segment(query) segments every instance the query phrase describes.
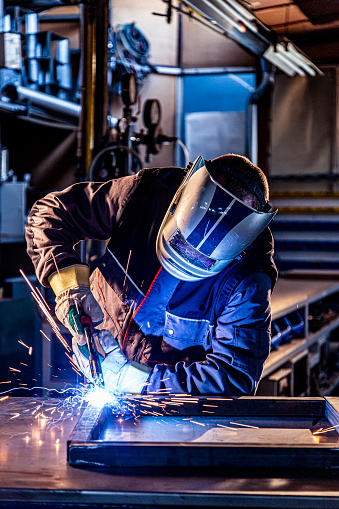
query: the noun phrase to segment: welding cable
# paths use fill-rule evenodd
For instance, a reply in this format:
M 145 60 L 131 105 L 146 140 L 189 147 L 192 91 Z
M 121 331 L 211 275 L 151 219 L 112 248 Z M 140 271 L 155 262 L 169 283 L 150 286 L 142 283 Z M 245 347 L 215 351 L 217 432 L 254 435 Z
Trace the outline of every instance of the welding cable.
M 180 139 L 176 139 L 176 141 L 178 144 L 182 149 L 184 154 L 185 160 L 185 167 L 187 167 L 190 161 L 189 158 L 189 154 L 188 150 L 186 146 Z
M 119 41 L 124 48 L 136 58 L 141 60 L 147 58 L 149 54 L 149 42 L 139 29 L 135 27 L 135 23 L 129 23 L 127 24 L 118 26 L 118 29 L 116 33 L 117 40 Z
M 124 351 L 126 341 L 130 327 L 132 323 L 132 322 L 139 311 L 148 297 L 160 273 L 162 269 L 162 267 L 160 267 L 153 280 L 145 296 L 142 301 L 136 309 L 131 318 L 128 324 L 125 335 L 124 335 L 122 347 L 122 351 Z

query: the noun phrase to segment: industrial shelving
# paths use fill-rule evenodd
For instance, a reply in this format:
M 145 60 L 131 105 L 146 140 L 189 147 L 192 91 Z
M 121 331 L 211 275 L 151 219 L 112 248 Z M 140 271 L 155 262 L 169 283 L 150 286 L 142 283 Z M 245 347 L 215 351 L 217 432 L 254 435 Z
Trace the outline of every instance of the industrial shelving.
M 259 385 L 258 394 L 263 395 L 276 395 L 302 396 L 331 394 L 339 382 L 339 374 L 334 370 L 330 373 L 328 367 L 330 356 L 339 349 L 335 340 L 337 328 L 339 338 L 339 271 L 321 270 L 294 270 L 284 274 L 279 279 L 272 297 L 272 323 L 283 320 L 297 312 L 303 319 L 297 335 L 289 330 L 286 336 L 276 348 L 272 349 L 264 367 L 262 379 Z M 313 379 L 321 374 L 323 376 L 325 372 L 329 375 L 322 388 L 316 379 L 317 391 L 314 395 L 315 390 L 311 383 Z M 319 316 L 313 316 L 317 311 Z

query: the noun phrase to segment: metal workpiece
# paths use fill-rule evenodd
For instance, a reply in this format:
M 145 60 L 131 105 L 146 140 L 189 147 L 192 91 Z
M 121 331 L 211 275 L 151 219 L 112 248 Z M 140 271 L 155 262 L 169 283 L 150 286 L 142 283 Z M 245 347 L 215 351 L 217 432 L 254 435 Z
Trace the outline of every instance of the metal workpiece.
M 107 504 L 134 507 L 160 507 L 164 506 L 187 507 L 197 506 L 212 507 L 308 508 L 313 507 L 318 509 L 339 508 L 338 470 L 317 468 L 258 468 L 255 462 L 248 468 L 202 468 L 198 467 L 182 468 L 176 466 L 166 467 L 126 468 L 122 467 L 106 468 L 74 468 L 67 463 L 67 441 L 84 409 L 80 401 L 70 399 L 36 398 L 6 398 L 2 393 L 0 401 L 0 507 L 10 502 L 17 508 L 48 504 L 81 505 L 85 508 Z M 237 399 L 243 410 L 256 407 L 258 397 Z M 283 399 L 259 398 L 269 407 L 277 406 L 283 409 Z M 306 399 L 312 408 L 320 404 L 323 411 L 326 405 L 325 399 Z M 298 400 L 293 399 L 294 409 L 298 409 Z M 241 422 L 239 414 L 235 422 Z M 232 432 L 236 438 L 238 432 Z M 160 438 L 160 431 L 155 435 Z
M 262 398 L 232 398 L 177 396 L 168 398 L 154 397 L 135 398 L 131 401 L 130 412 L 123 416 L 108 404 L 99 409 L 89 405 L 68 441 L 68 460 L 73 466 L 136 467 L 166 466 L 207 468 L 216 467 L 250 467 L 254 464 L 258 467 L 301 467 L 318 468 L 339 467 L 339 404 L 334 397 L 331 402 L 321 398 L 287 399 L 278 401 Z

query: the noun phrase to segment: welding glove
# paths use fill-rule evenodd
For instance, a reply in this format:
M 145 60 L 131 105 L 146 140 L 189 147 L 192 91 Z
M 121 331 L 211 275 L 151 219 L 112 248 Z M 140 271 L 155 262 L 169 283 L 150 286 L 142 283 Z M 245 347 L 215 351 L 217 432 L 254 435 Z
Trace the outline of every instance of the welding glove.
M 89 276 L 89 267 L 84 265 L 73 265 L 52 274 L 49 279 L 50 285 L 56 296 L 55 302 L 56 302 L 55 312 L 58 319 L 71 333 L 76 339 L 79 345 L 85 345 L 86 343 L 83 327 L 80 321 L 80 315 L 83 313 L 91 318 L 93 325 L 96 326 L 103 321 L 104 315 L 98 303 L 95 299 L 90 289 Z
M 100 357 L 102 371 L 106 390 L 113 393 L 129 393 L 140 394 L 142 391 L 148 378 L 151 368 L 127 359 L 120 347 L 110 332 L 106 330 L 99 330 L 98 335 L 100 344 L 105 354 L 105 358 Z M 81 348 L 78 344 L 76 339 L 73 337 L 73 360 L 85 377 L 93 383 L 88 359 Z

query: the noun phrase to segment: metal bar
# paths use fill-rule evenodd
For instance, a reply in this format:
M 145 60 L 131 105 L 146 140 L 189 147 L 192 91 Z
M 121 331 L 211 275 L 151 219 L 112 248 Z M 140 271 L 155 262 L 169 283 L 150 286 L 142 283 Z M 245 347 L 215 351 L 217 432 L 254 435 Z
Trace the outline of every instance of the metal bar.
M 78 118 L 81 110 L 81 106 L 75 103 L 63 100 L 51 95 L 21 86 L 9 85 L 3 89 L 3 93 L 12 99 L 21 101 L 28 100 L 36 106 L 57 112 L 57 113 L 66 115 L 74 118 Z

